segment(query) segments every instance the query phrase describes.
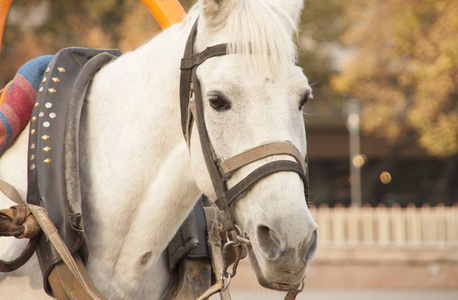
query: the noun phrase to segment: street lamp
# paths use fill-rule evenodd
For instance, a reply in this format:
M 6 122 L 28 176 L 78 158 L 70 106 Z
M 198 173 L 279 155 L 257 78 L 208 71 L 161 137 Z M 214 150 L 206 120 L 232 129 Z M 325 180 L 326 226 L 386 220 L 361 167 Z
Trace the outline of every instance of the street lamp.
M 360 153 L 360 118 L 359 114 L 360 110 L 359 102 L 355 99 L 350 99 L 348 102 L 348 109 L 347 128 L 349 131 L 349 146 L 350 168 L 350 178 L 351 200 L 352 205 L 359 207 L 361 207 L 362 203 L 361 188 L 361 167 L 364 163 L 364 157 Z

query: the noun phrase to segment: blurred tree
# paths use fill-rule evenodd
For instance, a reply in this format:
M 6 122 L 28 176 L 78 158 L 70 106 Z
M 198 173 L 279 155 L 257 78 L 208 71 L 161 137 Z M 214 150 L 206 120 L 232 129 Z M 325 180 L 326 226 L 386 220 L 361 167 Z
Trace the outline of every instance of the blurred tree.
M 417 138 L 419 145 L 435 156 L 448 157 L 458 153 L 458 2 L 454 0 L 388 0 L 384 1 L 356 0 L 346 3 L 346 18 L 352 22 L 342 39 L 344 43 L 355 51 L 355 55 L 348 62 L 340 75 L 335 76 L 332 82 L 333 87 L 342 94 L 357 98 L 363 103 L 362 124 L 366 132 L 375 134 L 394 142 L 401 140 L 412 133 Z
M 27 0 L 14 0 L 8 16 L 0 59 L 1 70 L 0 75 L 0 85 L 4 86 L 6 82 L 12 79 L 15 73 L 22 64 L 35 57 L 46 54 L 54 54 L 62 48 L 75 46 L 82 47 L 107 48 L 118 48 L 123 52 L 134 49 L 153 37 L 160 29 L 152 16 L 140 0 L 100 0 L 96 1 L 88 0 L 37 0 L 33 1 Z
M 344 50 L 339 40 L 339 38 L 347 26 L 345 18 L 340 17 L 343 15 L 346 3 L 338 0 L 321 0 L 319 1 L 305 0 L 305 8 L 301 17 L 300 31 L 298 40 L 299 48 L 299 60 L 302 67 L 312 86 L 315 99 L 312 104 L 316 114 L 322 118 L 330 115 L 334 117 L 342 114 L 343 104 L 342 97 L 330 86 L 329 82 L 333 76 L 340 72 L 340 67 L 338 59 Z

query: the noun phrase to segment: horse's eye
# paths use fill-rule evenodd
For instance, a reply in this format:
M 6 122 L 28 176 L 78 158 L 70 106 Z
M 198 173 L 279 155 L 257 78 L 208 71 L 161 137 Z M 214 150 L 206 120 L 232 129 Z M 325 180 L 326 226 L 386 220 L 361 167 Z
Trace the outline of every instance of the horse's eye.
M 308 92 L 305 92 L 301 99 L 299 107 L 299 110 L 301 110 L 306 103 L 310 100 L 313 99 L 313 96 L 310 91 L 306 91 Z
M 227 99 L 222 95 L 218 93 L 213 94 L 213 93 L 208 95 L 208 99 L 210 103 L 210 104 L 214 109 L 219 111 L 231 109 L 231 104 L 229 100 Z

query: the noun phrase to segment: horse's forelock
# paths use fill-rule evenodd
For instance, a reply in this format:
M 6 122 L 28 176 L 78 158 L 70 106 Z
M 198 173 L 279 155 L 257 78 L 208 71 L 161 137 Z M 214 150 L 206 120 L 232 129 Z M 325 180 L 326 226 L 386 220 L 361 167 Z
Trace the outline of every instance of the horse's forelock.
M 237 53 L 242 55 L 242 64 L 251 67 L 264 74 L 269 73 L 280 75 L 285 74 L 287 70 L 296 60 L 296 48 L 291 35 L 297 32 L 297 28 L 291 16 L 281 8 L 271 1 L 259 0 L 238 0 L 233 2 L 231 9 L 224 18 L 217 16 L 219 20 L 225 21 L 212 22 L 210 19 L 205 21 L 206 26 L 215 26 L 212 28 L 205 28 L 208 34 L 224 32 L 225 38 L 229 44 L 228 51 L 229 54 Z
M 229 40 L 231 41 L 229 49 L 229 53 L 241 52 L 246 59 L 248 64 L 254 67 L 264 73 L 271 72 L 278 74 L 283 74 L 288 66 L 295 62 L 296 50 L 291 34 L 297 30 L 291 18 L 285 11 L 275 6 L 272 2 L 263 0 L 240 1 L 240 4 L 232 14 L 228 21 L 228 31 L 230 35 Z

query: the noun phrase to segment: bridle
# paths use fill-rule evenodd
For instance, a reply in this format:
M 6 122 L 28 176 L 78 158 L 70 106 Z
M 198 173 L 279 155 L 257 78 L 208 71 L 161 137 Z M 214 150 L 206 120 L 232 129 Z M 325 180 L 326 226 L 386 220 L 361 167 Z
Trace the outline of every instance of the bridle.
M 189 147 L 190 143 L 192 125 L 195 119 L 197 127 L 204 159 L 217 197 L 215 204 L 224 214 L 224 226 L 227 231 L 234 231 L 236 222 L 232 207 L 242 193 L 249 189 L 262 179 L 274 173 L 288 171 L 297 173 L 303 181 L 306 200 L 308 197 L 308 186 L 307 165 L 299 150 L 290 141 L 282 141 L 269 143 L 258 146 L 227 159 L 221 159 L 215 152 L 208 134 L 205 122 L 201 87 L 196 74 L 197 67 L 210 58 L 227 55 L 228 44 L 220 44 L 210 47 L 199 53 L 194 54 L 194 44 L 196 37 L 198 20 L 196 20 L 188 38 L 181 64 L 180 91 L 181 120 L 183 133 Z M 275 155 L 288 155 L 294 158 L 294 161 L 288 160 L 280 160 L 269 162 L 256 169 L 230 189 L 227 188 L 227 181 L 233 172 L 251 163 Z

